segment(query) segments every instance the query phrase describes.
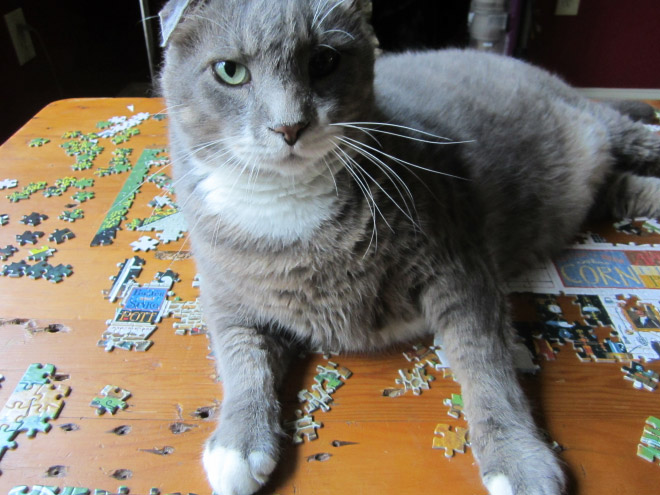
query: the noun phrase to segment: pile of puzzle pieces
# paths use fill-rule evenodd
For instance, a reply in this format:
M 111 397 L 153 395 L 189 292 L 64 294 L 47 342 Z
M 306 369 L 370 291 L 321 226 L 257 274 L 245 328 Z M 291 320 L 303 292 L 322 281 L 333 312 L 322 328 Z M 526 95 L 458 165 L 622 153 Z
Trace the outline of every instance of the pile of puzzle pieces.
M 448 368 L 448 362 L 440 344 L 428 347 L 421 344 L 413 345 L 411 350 L 403 353 L 407 361 L 414 364 L 413 370 L 399 368 L 398 372 L 399 378 L 395 379 L 395 383 L 401 386 L 399 388 L 387 389 L 383 391 L 383 395 L 387 397 L 398 397 L 411 390 L 414 395 L 420 395 L 422 391 L 430 389 L 430 382 L 436 378 L 427 374 L 426 367 L 428 366 L 434 370 L 439 371 Z
M 92 490 L 82 487 L 65 487 L 61 489 L 55 486 L 35 485 L 31 487 L 24 485 L 11 488 L 7 495 L 129 495 L 130 492 L 127 486 L 121 486 L 114 492 L 98 489 Z M 183 495 L 180 493 L 166 494 L 162 494 L 158 488 L 151 488 L 148 495 Z M 188 495 L 196 495 L 189 492 Z
M 352 372 L 347 368 L 332 362 L 328 361 L 327 366 L 317 365 L 317 374 L 314 378 L 315 383 L 311 387 L 311 391 L 304 389 L 298 392 L 298 401 L 305 404 L 303 408 L 305 412 L 297 409 L 296 413 L 297 419 L 285 423 L 285 429 L 291 432 L 294 445 L 301 443 L 306 439 L 310 441 L 318 438 L 316 430 L 322 427 L 322 423 L 315 422 L 311 413 L 319 409 L 327 413 L 330 409 L 330 404 L 333 400 L 332 394 L 344 384 L 346 380 L 352 376 Z
M 55 372 L 55 367 L 51 364 L 40 364 L 36 363 L 29 366 L 0 413 L 0 458 L 2 458 L 7 449 L 14 449 L 17 445 L 15 439 L 19 433 L 26 432 L 29 437 L 34 437 L 37 432 L 48 432 L 51 428 L 49 421 L 57 418 L 64 405 L 63 399 L 69 394 L 70 388 L 66 386 L 54 385 L 51 380 Z

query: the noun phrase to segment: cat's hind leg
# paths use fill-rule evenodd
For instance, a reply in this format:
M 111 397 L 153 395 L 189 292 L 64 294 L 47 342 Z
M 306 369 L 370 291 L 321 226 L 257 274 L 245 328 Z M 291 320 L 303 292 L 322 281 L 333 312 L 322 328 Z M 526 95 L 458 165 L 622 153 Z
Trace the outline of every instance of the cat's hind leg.
M 210 335 L 223 388 L 223 397 L 218 427 L 206 443 L 203 459 L 204 468 L 214 492 L 223 495 L 251 495 L 266 483 L 277 462 L 281 440 L 284 435 L 280 423 L 280 404 L 277 397 L 277 390 L 285 372 L 292 351 L 290 343 L 280 338 L 261 332 L 257 328 L 238 326 L 224 326 Z
M 482 479 L 491 495 L 560 495 L 564 487 L 564 475 L 557 459 L 539 433 L 532 419 L 529 406 L 518 382 L 509 349 L 513 338 L 513 331 L 509 322 L 506 300 L 488 263 L 479 259 L 479 253 L 473 253 L 472 257 L 464 262 L 450 261 L 443 263 L 442 272 L 422 296 L 422 307 L 428 325 L 442 335 L 443 347 L 453 371 L 462 387 L 465 414 L 468 420 L 471 448 L 479 465 Z

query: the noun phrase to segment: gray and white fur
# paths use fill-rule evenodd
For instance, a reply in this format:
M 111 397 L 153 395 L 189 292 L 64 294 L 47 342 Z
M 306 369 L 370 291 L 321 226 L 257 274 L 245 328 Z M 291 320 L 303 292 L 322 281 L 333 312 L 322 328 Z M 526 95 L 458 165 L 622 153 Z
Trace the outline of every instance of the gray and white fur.
M 457 50 L 376 56 L 363 0 L 171 0 L 161 15 L 176 12 L 180 19 L 171 20 L 161 84 L 169 111 L 170 138 L 177 193 L 190 229 L 190 238 L 202 281 L 201 295 L 224 392 L 218 428 L 207 442 L 203 459 L 211 486 L 220 495 L 251 494 L 266 482 L 278 461 L 283 433 L 277 392 L 291 356 L 300 344 L 342 352 L 377 350 L 394 343 L 440 333 L 452 367 L 462 387 L 473 449 L 484 483 L 492 495 L 557 495 L 565 488 L 563 469 L 536 429 L 511 361 L 512 329 L 503 287 L 507 278 L 567 245 L 589 214 L 658 215 L 660 192 L 660 139 L 611 107 L 592 103 L 550 74 L 510 58 Z

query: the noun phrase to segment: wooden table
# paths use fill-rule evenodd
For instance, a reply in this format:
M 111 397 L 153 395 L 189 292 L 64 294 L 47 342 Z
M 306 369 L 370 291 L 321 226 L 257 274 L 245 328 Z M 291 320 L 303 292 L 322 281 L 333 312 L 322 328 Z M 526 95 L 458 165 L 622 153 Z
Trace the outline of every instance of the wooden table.
M 131 147 L 130 163 L 135 164 L 145 149 L 166 147 L 166 122 L 152 117 L 165 109 L 161 99 L 85 99 L 58 101 L 46 107 L 0 148 L 1 179 L 18 179 L 18 187 L 2 191 L 0 213 L 9 214 L 9 222 L 0 228 L 0 247 L 12 244 L 19 249 L 4 265 L 27 258 L 29 250 L 46 244 L 58 250 L 47 263 L 71 265 L 73 273 L 58 283 L 26 277 L 0 277 L 0 317 L 33 319 L 32 323 L 1 325 L 0 406 L 6 406 L 31 363 L 50 363 L 56 367 L 56 387 L 71 387 L 59 417 L 51 421 L 52 429 L 30 438 L 23 432 L 16 437 L 17 449 L 7 451 L 0 461 L 0 493 L 18 486 L 84 487 L 115 492 L 120 485 L 128 486 L 133 494 L 147 494 L 153 486 L 165 493 L 210 493 L 199 459 L 203 443 L 212 430 L 221 398 L 205 336 L 174 334 L 175 318 L 164 318 L 151 338 L 154 344 L 146 353 L 115 348 L 111 353 L 96 345 L 120 303 L 104 299 L 121 262 L 137 254 L 146 261 L 136 282 L 146 284 L 158 273 L 170 269 L 180 274 L 169 299 L 195 300 L 198 289 L 192 286 L 196 266 L 191 259 L 172 259 L 175 253 L 186 254 L 189 247 L 185 239 L 159 245 L 155 251 L 133 253 L 130 243 L 145 235 L 156 237 L 154 233 L 127 230 L 129 220 L 149 217 L 154 209 L 147 204 L 163 191 L 150 182 L 143 184 L 112 245 L 89 246 L 131 171 L 100 177 L 93 172 L 109 167 L 113 149 Z M 335 356 L 331 358 L 354 373 L 335 393 L 330 412 L 315 411 L 315 420 L 323 423 L 316 441 L 285 445 L 280 466 L 264 493 L 301 494 L 451 493 L 455 495 L 485 494 L 471 451 L 450 458 L 431 448 L 436 423 L 465 426 L 465 420 L 448 417 L 443 401 L 461 390 L 456 383 L 433 370 L 431 388 L 418 396 L 408 393 L 396 398 L 383 396 L 383 390 L 397 387 L 398 369 L 412 369 L 399 350 L 380 356 Z M 543 428 L 565 449 L 561 456 L 570 471 L 573 493 L 584 495 L 608 493 L 639 495 L 657 493 L 660 468 L 635 456 L 646 417 L 660 414 L 660 393 L 634 389 L 622 376 L 619 363 L 582 363 L 568 344 L 562 347 L 555 361 L 541 361 L 542 371 L 522 379 Z M 94 132 L 98 123 L 114 116 L 130 116 L 146 111 L 153 115 L 137 126 L 140 134 L 117 146 L 104 137 L 98 141 L 105 149 L 94 161 L 91 170 L 71 171 L 75 159 L 64 152 L 62 135 L 68 131 Z M 85 217 L 71 223 L 58 219 L 78 189 L 73 185 L 60 196 L 45 197 L 40 190 L 27 199 L 12 203 L 4 197 L 35 181 L 45 181 L 51 187 L 59 178 L 93 178 L 95 197 L 79 205 Z M 317 365 L 327 363 L 321 355 L 312 354 L 298 360 L 283 393 L 285 419 L 295 419 L 296 392 L 313 384 Z M 107 384 L 130 390 L 127 409 L 98 416 L 89 404 Z M 40 230 L 46 234 L 36 245 L 18 246 L 15 236 L 27 230 Z M 57 245 L 46 238 L 52 231 L 69 227 L 76 237 Z M 21 224 L 20 219 L 34 211 L 49 216 L 36 228 Z M 516 301 L 516 314 L 525 320 L 532 313 L 521 295 Z M 563 298 L 562 309 L 581 318 L 569 298 Z M 40 147 L 29 147 L 31 140 L 40 136 L 51 141 Z M 42 331 L 49 324 L 58 324 L 54 332 Z M 660 371 L 656 361 L 650 368 Z

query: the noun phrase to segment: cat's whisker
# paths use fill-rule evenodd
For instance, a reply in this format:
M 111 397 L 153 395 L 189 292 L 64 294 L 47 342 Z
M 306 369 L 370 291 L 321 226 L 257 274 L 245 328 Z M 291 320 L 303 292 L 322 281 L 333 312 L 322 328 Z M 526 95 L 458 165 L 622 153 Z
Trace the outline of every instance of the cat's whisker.
M 413 217 L 407 203 L 403 197 L 405 208 L 401 206 L 393 196 L 385 189 L 381 183 L 364 169 L 355 159 L 351 157 L 352 164 L 356 167 L 370 179 L 378 188 L 407 219 L 411 222 L 413 226 L 421 230 L 418 224 Z M 400 191 L 397 187 L 400 196 L 401 195 Z M 393 230 L 391 225 L 389 229 Z M 387 178 L 391 181 L 391 178 Z
M 379 132 L 384 134 L 388 134 L 406 139 L 415 140 L 431 144 L 463 144 L 477 142 L 474 140 L 466 140 L 456 141 L 450 138 L 436 135 L 426 131 L 403 125 L 383 122 L 346 122 L 332 123 L 328 125 L 334 126 L 351 127 L 362 130 L 368 130 L 374 132 Z M 412 137 L 404 134 L 396 133 L 392 131 L 384 131 L 377 127 L 387 127 L 405 130 L 445 142 L 430 141 Z M 365 126 L 376 126 L 376 128 L 368 127 L 362 127 Z
M 337 8 L 343 4 L 346 0 L 340 0 L 325 13 L 321 19 L 313 23 L 313 25 L 316 29 L 320 28 L 326 18 Z
M 330 29 L 328 30 L 323 31 L 322 35 L 328 34 L 331 33 L 339 33 L 345 35 L 353 40 L 357 39 L 354 36 L 347 32 L 343 30 L 339 29 Z
M 392 132 L 379 129 L 365 128 L 354 125 L 345 124 L 341 127 L 356 129 L 366 133 L 368 132 L 381 133 L 379 134 L 389 135 L 412 141 L 423 143 L 439 145 L 451 145 L 471 143 L 475 141 L 471 140 L 459 141 L 440 141 L 428 140 L 414 137 L 399 133 Z
M 171 105 L 167 106 L 159 111 L 151 115 L 169 115 L 171 109 L 181 107 L 187 105 L 184 103 L 180 103 L 182 104 Z
M 401 159 L 383 151 L 368 145 L 364 143 L 359 143 L 363 146 L 379 154 L 395 161 L 403 166 L 408 166 L 428 172 L 460 180 L 466 181 L 470 181 L 471 179 L 466 178 L 444 172 L 427 168 Z
M 337 150 L 344 152 L 338 145 L 332 151 L 350 174 L 365 198 L 372 218 L 372 233 L 369 244 L 363 257 L 367 254 L 374 240 L 377 248 L 377 240 L 378 236 L 377 231 L 377 220 L 376 215 L 379 214 L 387 225 L 387 221 L 376 204 L 373 194 L 365 182 L 358 175 L 347 161 L 338 154 Z
M 413 195 L 410 189 L 404 180 L 388 165 L 377 157 L 367 151 L 362 149 L 358 145 L 359 141 L 346 138 L 339 138 L 339 140 L 378 167 L 393 185 L 401 198 L 410 218 L 418 216 Z M 399 185 L 400 184 L 410 201 L 410 206 Z M 413 221 L 413 225 L 417 226 L 417 223 Z M 416 213 L 411 212 L 411 208 Z
M 338 186 L 336 180 L 335 176 L 332 171 L 325 155 L 322 159 L 327 169 L 334 184 L 335 192 L 336 190 L 336 195 L 339 196 Z
M 372 183 L 396 205 L 405 215 L 406 214 L 376 180 L 373 176 L 372 176 L 362 167 L 359 164 L 352 156 L 339 146 L 336 149 L 340 151 L 345 158 L 344 163 L 349 163 L 352 171 L 360 174 L 365 184 L 366 189 L 372 201 L 372 203 L 384 221 L 391 231 L 394 231 L 391 225 L 381 211 L 376 202 L 373 193 L 366 180 L 365 175 L 370 179 Z
M 316 29 L 319 27 L 318 26 L 317 22 L 322 13 L 327 6 L 329 0 L 323 0 L 318 2 L 311 22 L 312 29 Z

